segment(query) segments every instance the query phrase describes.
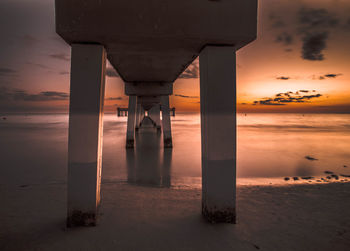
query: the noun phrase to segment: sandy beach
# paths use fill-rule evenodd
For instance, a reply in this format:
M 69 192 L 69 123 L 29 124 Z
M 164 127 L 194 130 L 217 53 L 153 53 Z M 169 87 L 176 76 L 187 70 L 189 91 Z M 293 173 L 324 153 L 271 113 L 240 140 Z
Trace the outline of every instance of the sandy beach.
M 145 161 L 136 168 L 129 167 L 125 150 L 125 123 L 112 116 L 106 116 L 102 185 L 102 199 L 98 227 L 67 229 L 65 227 L 67 204 L 67 116 L 48 115 L 33 117 L 10 117 L 0 126 L 2 171 L 0 178 L 0 195 L 2 199 L 0 210 L 0 250 L 202 250 L 350 250 L 350 183 L 344 182 L 347 178 L 339 176 L 339 180 L 326 178 L 330 172 L 337 174 L 349 174 L 348 167 L 348 130 L 343 131 L 342 121 L 339 128 L 312 140 L 310 131 L 298 130 L 294 133 L 286 129 L 241 129 L 239 149 L 237 203 L 237 225 L 224 224 L 212 225 L 201 218 L 200 151 L 199 125 L 196 119 L 177 116 L 174 122 L 174 147 L 172 155 L 168 156 L 162 147 L 148 149 Z M 280 136 L 287 133 L 291 136 L 288 142 L 279 141 Z M 300 179 L 294 182 L 294 176 L 314 176 L 311 180 Z M 332 142 L 332 145 L 326 145 L 324 151 L 319 151 L 320 142 Z M 167 164 L 161 168 L 155 164 L 165 159 Z M 304 156 L 311 156 L 320 160 L 309 161 Z M 251 124 L 260 117 L 249 116 Z M 343 121 L 347 121 L 347 117 L 335 117 Z M 153 184 L 153 187 L 135 184 Z M 297 115 L 290 115 L 292 122 Z M 291 179 L 285 182 L 284 176 Z
M 313 184 L 276 186 L 239 186 L 237 206 L 238 221 L 236 225 L 226 224 L 213 225 L 203 220 L 200 213 L 201 203 L 201 191 L 197 189 L 171 188 L 159 188 L 138 186 L 122 183 L 102 183 L 102 202 L 98 226 L 94 227 L 69 229 L 65 229 L 66 203 L 66 184 L 39 184 L 16 186 L 4 185 L 0 186 L 2 202 L 0 217 L 1 226 L 0 235 L 0 250 L 6 250 L 347 250 L 350 246 L 350 183 Z

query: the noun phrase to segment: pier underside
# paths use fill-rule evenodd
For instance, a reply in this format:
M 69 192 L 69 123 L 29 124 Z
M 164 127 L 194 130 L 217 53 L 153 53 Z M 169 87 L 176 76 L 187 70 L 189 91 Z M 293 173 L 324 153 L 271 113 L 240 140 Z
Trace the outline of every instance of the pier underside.
M 173 94 L 173 83 L 192 61 L 199 56 L 200 68 L 201 137 L 202 147 L 202 215 L 211 222 L 220 222 L 235 223 L 236 217 L 236 51 L 256 38 L 257 28 L 257 0 L 178 0 L 161 0 L 147 1 L 141 0 L 119 1 L 105 0 L 101 1 L 89 0 L 56 0 L 56 31 L 72 48 L 72 56 L 69 134 L 68 209 L 68 225 L 95 225 L 100 203 L 100 190 L 102 163 L 103 114 L 106 65 L 107 57 L 125 83 L 125 94 L 130 97 L 128 107 L 123 114 L 127 116 L 126 147 L 129 153 L 138 148 L 137 136 L 145 122 L 151 123 L 158 132 L 162 131 L 162 148 L 167 149 L 173 148 L 169 96 Z M 146 166 L 153 156 L 149 156 L 142 164 Z

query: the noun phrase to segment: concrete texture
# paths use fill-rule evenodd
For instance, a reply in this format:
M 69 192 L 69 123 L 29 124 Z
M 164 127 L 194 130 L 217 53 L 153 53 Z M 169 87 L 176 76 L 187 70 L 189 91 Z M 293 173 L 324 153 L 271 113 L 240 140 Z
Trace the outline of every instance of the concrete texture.
M 174 94 L 173 93 L 173 83 L 125 83 L 125 95 L 149 96 L 170 95 Z
M 100 202 L 100 191 L 102 156 L 103 118 L 103 112 L 105 85 L 105 76 L 106 54 L 103 46 L 97 45 L 89 45 L 73 44 L 72 49 L 71 80 L 70 93 L 69 140 L 68 145 L 68 215 L 67 226 L 84 225 L 96 225 L 97 210 Z
M 157 104 L 153 106 L 149 111 L 149 116 L 154 123 L 154 126 L 159 130 L 161 129 L 160 116 L 160 104 Z
M 136 116 L 137 100 L 137 96 L 129 96 L 128 116 L 127 121 L 127 131 L 126 144 L 126 148 L 130 148 L 134 147 L 134 142 L 135 128 Z
M 109 60 L 121 76 L 125 82 L 173 82 L 199 54 L 203 47 L 208 44 L 231 45 L 237 49 L 256 39 L 257 23 L 257 0 L 222 0 L 218 1 L 188 0 L 154 0 L 150 2 L 142 0 L 116 1 L 74 0 L 56 0 L 56 31 L 69 44 L 81 42 L 102 44 L 106 48 Z
M 203 191 L 202 210 L 203 215 L 211 222 L 222 222 L 235 223 L 236 170 L 236 60 L 234 47 L 212 46 L 208 46 L 201 52 L 200 59 L 200 92 L 202 155 L 202 187 Z
M 135 130 L 138 130 L 140 125 L 140 123 L 142 120 L 141 115 L 142 117 L 142 108 L 141 104 L 137 103 L 136 117 Z
M 170 113 L 169 100 L 169 96 L 161 96 L 162 118 L 163 131 L 164 147 L 167 148 L 171 148 L 172 146 L 172 141 L 171 126 Z

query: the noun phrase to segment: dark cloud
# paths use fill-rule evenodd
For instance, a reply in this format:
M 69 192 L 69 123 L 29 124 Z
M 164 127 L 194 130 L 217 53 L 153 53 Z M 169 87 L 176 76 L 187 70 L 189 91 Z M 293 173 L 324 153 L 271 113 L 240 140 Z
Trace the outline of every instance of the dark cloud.
M 309 33 L 304 35 L 302 39 L 303 44 L 302 49 L 302 58 L 306 60 L 316 61 L 320 61 L 324 60 L 324 56 L 323 51 L 327 46 L 327 42 L 328 36 L 329 38 L 328 32 L 318 32 L 314 33 Z
M 194 62 L 179 76 L 179 78 L 186 79 L 198 78 L 199 76 L 199 71 L 198 60 Z
M 200 98 L 197 96 L 190 96 L 179 94 L 174 94 L 174 96 L 185 98 Z
M 323 52 L 327 47 L 327 41 L 329 37 L 330 30 L 338 26 L 339 22 L 338 18 L 327 10 L 322 8 L 301 8 L 298 14 L 299 31 L 302 36 L 302 40 L 303 44 L 302 49 L 302 58 L 306 60 L 317 61 L 321 61 L 325 59 Z
M 284 32 L 282 33 L 277 36 L 275 41 L 278 43 L 282 43 L 284 45 L 288 46 L 292 44 L 293 42 L 293 36 L 287 32 Z
M 310 161 L 317 161 L 318 159 L 311 156 L 305 156 L 305 160 L 306 159 Z
M 316 78 L 315 77 L 314 75 L 313 79 L 325 80 L 326 79 L 333 79 L 343 75 L 344 74 L 324 74 L 326 75 L 322 75 Z
M 123 100 L 123 97 L 108 97 L 110 98 L 106 98 L 106 100 Z
M 68 93 L 61 92 L 51 91 L 40 92 L 39 94 L 31 94 L 24 90 L 16 89 L 10 89 L 3 87 L 1 88 L 0 89 L 0 101 L 4 100 L 23 101 L 49 101 L 62 100 L 66 100 L 70 97 Z
M 271 13 L 269 16 L 269 18 L 271 25 L 272 28 L 283 28 L 287 25 L 286 24 L 282 18 L 274 13 Z
M 291 77 L 279 76 L 281 77 L 276 77 L 277 80 L 289 80 L 290 78 Z
M 330 78 L 335 78 L 342 75 L 343 74 L 326 74 L 325 77 Z
M 119 77 L 119 75 L 114 68 L 110 67 L 109 66 L 106 70 L 106 75 L 109 77 L 114 78 Z
M 319 29 L 332 28 L 336 27 L 339 23 L 339 22 L 338 18 L 334 15 L 333 15 L 325 9 L 321 8 L 316 9 L 314 8 L 301 8 L 298 14 L 299 23 L 301 24 L 301 32 L 308 32 L 311 30 Z
M 322 96 L 322 94 L 306 95 L 300 95 L 300 92 L 307 93 L 312 92 L 308 90 L 301 90 L 294 93 L 293 92 L 279 93 L 274 96 L 276 97 L 270 98 L 265 98 L 261 100 L 253 102 L 253 105 L 270 105 L 277 106 L 286 105 L 289 103 L 304 103 L 308 102 L 312 99 L 318 98 Z
M 282 106 L 287 104 L 279 103 L 274 103 L 272 99 L 266 99 L 268 100 L 254 101 L 253 105 L 257 105 L 257 104 L 261 105 L 265 105 L 278 106 Z
M 49 56 L 52 58 L 65 61 L 70 61 L 70 57 L 67 55 L 63 53 L 57 53 L 55 54 L 50 54 Z
M 0 68 L 0 76 L 8 75 L 16 73 L 16 71 L 12 69 L 8 68 Z
M 27 62 L 26 64 L 38 67 L 38 68 L 47 69 L 52 69 L 46 65 L 38 63 L 31 62 Z

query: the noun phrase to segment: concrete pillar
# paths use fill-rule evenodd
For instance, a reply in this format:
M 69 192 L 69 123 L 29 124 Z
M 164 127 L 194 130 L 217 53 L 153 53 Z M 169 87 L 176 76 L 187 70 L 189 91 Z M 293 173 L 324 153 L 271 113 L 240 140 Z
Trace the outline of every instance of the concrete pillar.
M 137 131 L 139 128 L 141 120 L 141 108 L 142 110 L 141 104 L 138 103 L 137 106 L 136 113 L 136 117 L 135 130 Z
M 154 120 L 156 124 L 157 130 L 160 130 L 161 128 L 160 113 L 160 106 L 159 104 L 155 106 L 154 107 Z
M 164 148 L 163 155 L 162 175 L 162 186 L 165 187 L 171 187 L 171 171 L 172 153 L 172 149 L 170 148 Z
M 137 100 L 137 96 L 129 96 L 129 105 L 127 113 L 128 117 L 127 122 L 127 131 L 126 144 L 126 148 L 133 148 L 134 146 L 134 137 L 136 114 Z
M 129 106 L 127 111 L 126 112 L 126 113 L 128 117 L 128 121 L 126 133 L 126 148 L 130 148 L 134 147 L 135 133 L 136 112 L 137 102 L 137 96 L 129 96 Z
M 158 131 L 159 130 L 161 129 L 160 120 L 160 105 L 158 104 L 156 105 L 155 105 L 150 109 L 149 114 L 150 117 L 155 124 L 155 128 L 156 126 Z
M 100 45 L 84 44 L 72 44 L 71 67 L 70 100 L 69 121 L 68 160 L 68 196 L 67 227 L 80 226 L 89 226 L 96 225 L 96 223 L 100 201 L 100 190 L 102 159 L 103 116 L 105 84 L 106 53 L 104 47 Z
M 218 222 L 235 223 L 236 219 L 235 203 L 236 199 L 236 63 L 235 48 L 228 46 L 207 46 L 200 54 L 200 91 L 201 125 L 202 159 L 202 213 L 205 218 L 211 222 Z
M 146 115 L 145 116 L 145 111 L 143 107 L 141 105 L 141 113 L 140 126 L 141 127 L 143 120 L 144 119 Z
M 163 136 L 164 140 L 164 147 L 167 148 L 171 148 L 172 146 L 171 124 L 170 115 L 169 101 L 169 97 L 168 95 L 166 96 L 161 96 L 162 115 Z

